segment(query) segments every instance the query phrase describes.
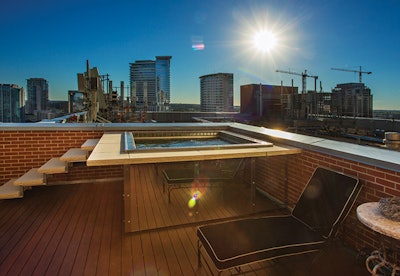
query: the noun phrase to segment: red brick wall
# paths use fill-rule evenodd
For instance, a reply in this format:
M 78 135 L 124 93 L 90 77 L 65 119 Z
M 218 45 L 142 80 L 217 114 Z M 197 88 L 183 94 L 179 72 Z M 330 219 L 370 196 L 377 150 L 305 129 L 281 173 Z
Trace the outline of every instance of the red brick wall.
M 54 157 L 61 157 L 69 148 L 79 148 L 87 139 L 100 138 L 104 131 L 58 130 L 27 130 L 19 130 L 17 131 L 0 131 L 0 184 L 3 184 L 12 178 L 20 177 L 26 172 L 33 168 L 38 168 Z M 91 168 L 84 166 L 75 165 L 70 169 L 70 173 L 51 176 L 49 176 L 49 180 L 59 181 L 63 180 L 90 179 L 96 179 L 102 177 L 122 177 L 122 168 L 119 166 L 105 168 L 103 167 L 95 167 Z
M 356 207 L 365 202 L 378 201 L 383 197 L 400 196 L 400 173 L 340 158 L 314 152 L 305 149 L 301 154 L 287 157 L 274 157 L 264 158 L 259 161 L 256 166 L 256 183 L 265 191 L 284 202 L 288 199 L 289 205 L 296 202 L 305 185 L 315 169 L 319 166 L 332 169 L 358 178 L 363 185 L 361 192 L 356 202 L 344 223 L 340 231 L 340 235 L 343 241 L 356 249 L 375 249 L 379 247 L 377 237 L 372 231 L 361 224 L 356 217 Z M 287 177 L 288 185 L 286 186 L 285 178 L 286 162 L 288 172 Z

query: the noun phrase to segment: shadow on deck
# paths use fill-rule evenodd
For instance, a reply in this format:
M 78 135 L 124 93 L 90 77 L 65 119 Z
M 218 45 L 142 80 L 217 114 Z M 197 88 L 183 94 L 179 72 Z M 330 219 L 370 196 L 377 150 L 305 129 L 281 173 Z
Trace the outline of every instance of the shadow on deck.
M 26 192 L 24 199 L 0 200 L 0 275 L 209 275 L 210 273 L 205 267 L 197 269 L 197 249 L 196 226 L 207 221 L 223 220 L 235 217 L 273 213 L 279 211 L 276 206 L 261 195 L 257 195 L 256 208 L 252 207 L 247 197 L 248 192 L 240 192 L 236 189 L 216 187 L 206 191 L 194 209 L 186 206 L 191 194 L 186 188 L 173 191 L 172 203 L 168 205 L 167 197 L 153 187 L 137 191 L 138 224 L 145 226 L 134 233 L 124 233 L 123 216 L 123 182 L 115 183 L 94 183 L 88 184 L 38 187 Z M 368 275 L 362 261 L 357 260 L 353 252 L 342 246 L 337 246 L 332 250 L 319 256 L 310 267 L 310 256 L 301 256 L 280 260 L 266 262 L 267 268 L 256 271 L 260 265 L 244 267 L 245 275 Z M 151 171 L 143 172 L 141 181 L 158 183 L 162 186 Z

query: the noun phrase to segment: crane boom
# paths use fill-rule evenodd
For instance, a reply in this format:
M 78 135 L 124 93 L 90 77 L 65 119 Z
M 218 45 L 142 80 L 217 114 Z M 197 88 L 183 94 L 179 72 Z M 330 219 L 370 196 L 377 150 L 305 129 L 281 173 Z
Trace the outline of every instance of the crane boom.
M 304 73 L 300 73 L 289 71 L 280 70 L 276 70 L 276 72 L 290 74 L 295 75 L 302 76 L 302 93 L 305 94 L 306 92 L 306 79 L 307 77 L 314 78 L 315 90 L 316 92 L 316 82 L 318 78 L 318 76 L 314 76 L 310 75 L 307 74 L 307 70 L 304 71 Z
M 340 68 L 331 68 L 331 70 L 336 70 L 350 72 L 358 73 L 359 75 L 359 82 L 362 83 L 362 74 L 372 74 L 372 72 L 368 71 L 362 71 L 362 68 L 361 65 L 359 70 L 355 70 Z
M 303 76 L 303 73 L 298 73 L 290 71 L 278 70 L 275 71 L 277 72 L 284 73 L 296 75 Z

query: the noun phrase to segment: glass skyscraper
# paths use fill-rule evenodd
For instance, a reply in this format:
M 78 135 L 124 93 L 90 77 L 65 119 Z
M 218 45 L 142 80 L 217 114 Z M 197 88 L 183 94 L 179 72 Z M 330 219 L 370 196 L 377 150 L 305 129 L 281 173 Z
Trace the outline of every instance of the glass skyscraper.
M 24 92 L 23 88 L 19 88 L 17 84 L 0 84 L 0 122 L 7 123 L 12 122 L 17 123 L 24 122 Z
M 27 100 L 26 113 L 29 114 L 35 114 L 33 113 L 47 110 L 48 101 L 49 97 L 49 88 L 48 81 L 42 78 L 31 78 L 27 80 Z
M 170 64 L 171 56 L 157 56 L 155 60 L 138 60 L 134 63 L 130 63 L 130 77 L 131 99 L 138 109 L 142 109 L 146 107 L 148 111 L 164 111 L 168 110 L 170 99 Z

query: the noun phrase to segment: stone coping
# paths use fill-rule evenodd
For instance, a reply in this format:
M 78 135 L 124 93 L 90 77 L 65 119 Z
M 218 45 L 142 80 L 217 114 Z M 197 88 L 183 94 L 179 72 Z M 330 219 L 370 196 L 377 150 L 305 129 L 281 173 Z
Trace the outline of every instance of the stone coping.
M 266 128 L 234 123 L 232 127 L 240 131 L 255 133 L 260 140 L 263 137 L 269 141 L 297 147 L 303 149 L 317 152 L 373 166 L 397 172 L 400 172 L 400 152 L 383 148 L 361 145 L 345 142 L 332 140 L 324 138 L 310 136 Z
M 235 131 L 247 133 L 251 132 L 253 137 L 275 143 L 292 146 L 333 156 L 397 172 L 400 172 L 400 152 L 388 149 L 355 144 L 299 134 L 238 123 L 226 122 L 228 123 L 108 123 L 102 124 L 98 123 L 88 124 L 64 124 L 42 123 L 23 123 L 19 124 L 13 123 L 0 123 L 0 130 L 9 131 L 22 131 L 26 130 L 35 131 L 49 131 L 72 130 L 77 131 L 82 130 L 89 130 L 107 132 L 111 131 L 140 130 L 168 130 L 212 128 L 219 129 L 226 129 L 230 128 Z

